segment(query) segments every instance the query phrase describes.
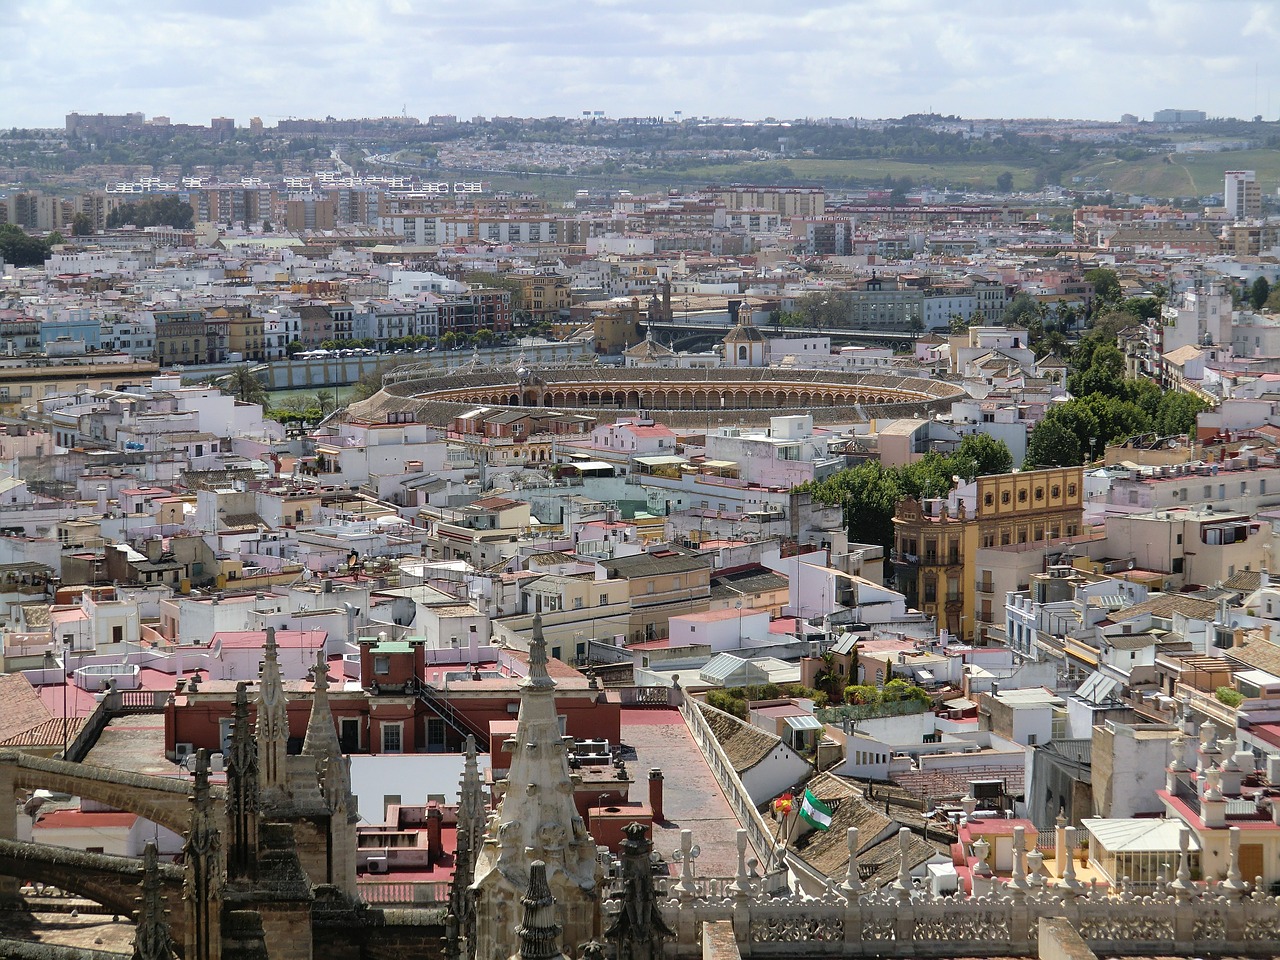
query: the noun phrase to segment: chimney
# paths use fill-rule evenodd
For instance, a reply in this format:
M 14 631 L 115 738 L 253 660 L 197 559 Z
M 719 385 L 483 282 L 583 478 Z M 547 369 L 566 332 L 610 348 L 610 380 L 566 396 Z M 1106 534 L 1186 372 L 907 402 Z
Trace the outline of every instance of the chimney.
M 648 781 L 649 789 L 649 803 L 654 823 L 665 823 L 663 799 L 663 775 L 660 768 L 650 768 Z
M 443 855 L 442 838 L 442 825 L 443 813 L 437 801 L 431 801 L 428 805 L 426 816 L 426 822 L 428 842 L 428 863 L 433 866 L 441 860 Z
M 96 512 L 101 515 L 107 514 L 108 497 L 107 496 L 108 490 L 105 484 L 99 484 L 96 489 L 97 497 Z

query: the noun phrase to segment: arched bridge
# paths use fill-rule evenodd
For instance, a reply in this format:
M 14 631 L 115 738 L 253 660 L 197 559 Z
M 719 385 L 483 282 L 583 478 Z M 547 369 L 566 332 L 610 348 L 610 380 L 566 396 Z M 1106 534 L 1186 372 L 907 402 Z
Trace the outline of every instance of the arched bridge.
M 124 917 L 132 917 L 137 907 L 136 898 L 140 895 L 144 864 L 141 859 L 86 852 L 37 843 L 0 839 L 0 875 L 52 885 L 100 904 Z M 173 864 L 160 864 L 159 868 L 174 942 L 182 945 L 186 919 L 186 908 L 182 898 L 183 869 Z
M 18 789 L 48 789 L 94 800 L 116 809 L 133 813 L 181 835 L 189 827 L 191 814 L 192 785 L 184 779 L 153 776 L 78 763 L 37 757 L 13 751 L 0 751 L 0 799 Z M 211 790 L 214 797 L 222 797 L 224 789 Z

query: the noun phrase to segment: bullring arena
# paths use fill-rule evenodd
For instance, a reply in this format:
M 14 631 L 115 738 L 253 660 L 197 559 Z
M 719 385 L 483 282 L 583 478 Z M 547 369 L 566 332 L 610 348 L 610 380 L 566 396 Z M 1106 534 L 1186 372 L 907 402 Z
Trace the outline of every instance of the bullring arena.
M 662 369 L 580 363 L 527 368 L 517 364 L 486 369 L 473 366 L 450 373 L 419 367 L 400 368 L 387 375 L 378 394 L 348 407 L 348 418 L 368 422 L 387 422 L 405 414 L 422 423 L 445 424 L 476 406 L 539 408 L 584 413 L 609 422 L 622 413 L 645 411 L 672 427 L 706 426 L 710 414 L 731 413 L 734 423 L 765 426 L 772 415 L 811 414 L 816 424 L 858 423 L 877 418 L 927 418 L 965 395 L 962 387 L 945 381 L 893 375 L 762 368 Z

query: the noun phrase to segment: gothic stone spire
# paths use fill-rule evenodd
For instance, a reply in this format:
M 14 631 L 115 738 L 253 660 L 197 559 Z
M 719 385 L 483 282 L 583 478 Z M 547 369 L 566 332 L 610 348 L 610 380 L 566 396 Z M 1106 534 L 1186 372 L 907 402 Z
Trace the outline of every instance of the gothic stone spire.
M 236 689 L 230 754 L 227 765 L 228 880 L 251 880 L 255 877 L 258 857 L 259 777 L 257 745 L 249 721 L 247 683 L 239 682 Z
M 188 910 L 184 957 L 188 960 L 218 960 L 221 954 L 221 914 L 224 878 L 220 832 L 217 825 L 210 793 L 208 752 L 202 748 L 197 754 L 191 823 L 183 845 L 184 869 L 183 898 Z
M 620 846 L 624 887 L 621 910 L 605 934 L 608 939 L 616 943 L 618 960 L 660 960 L 662 953 L 662 941 L 675 935 L 662 917 L 654 887 L 650 857 L 652 845 L 644 825 L 634 822 L 623 829 L 625 837 Z
M 261 788 L 272 793 L 283 792 L 287 784 L 286 756 L 289 733 L 287 705 L 279 662 L 274 628 L 267 627 L 264 656 L 260 667 L 256 732 L 260 759 Z
M 514 904 L 529 885 L 531 863 L 536 860 L 544 862 L 547 881 L 555 896 L 557 913 L 569 943 L 583 943 L 595 938 L 598 921 L 596 898 L 599 873 L 595 845 L 575 807 L 566 747 L 559 725 L 555 700 L 555 683 L 547 672 L 547 658 L 540 617 L 535 616 L 530 646 L 528 675 L 520 683 L 520 704 L 516 735 L 503 746 L 511 755 L 506 790 L 475 860 L 476 960 L 505 960 L 516 952 Z
M 133 960 L 172 960 L 173 954 L 167 917 L 168 913 L 160 879 L 157 848 L 154 841 L 147 841 L 144 850 L 143 875 L 137 915 Z
M 315 757 L 322 762 L 342 757 L 342 753 L 328 699 L 329 682 L 327 662 L 323 648 L 318 653 L 317 662 L 310 672 L 313 679 L 314 689 L 311 710 L 302 750 L 303 755 Z

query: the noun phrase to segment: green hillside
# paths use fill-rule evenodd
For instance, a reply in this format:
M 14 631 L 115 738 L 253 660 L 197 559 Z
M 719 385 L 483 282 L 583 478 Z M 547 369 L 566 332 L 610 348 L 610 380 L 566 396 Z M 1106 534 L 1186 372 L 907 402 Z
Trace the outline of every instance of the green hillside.
M 1108 160 L 1083 167 L 1075 174 L 1083 178 L 1094 177 L 1092 188 L 1157 197 L 1195 197 L 1222 193 L 1224 171 L 1236 169 L 1255 169 L 1263 193 L 1274 195 L 1280 184 L 1280 150 L 1258 149 L 1215 153 L 1162 154 L 1135 161 Z M 1063 186 L 1080 186 L 1068 183 Z

